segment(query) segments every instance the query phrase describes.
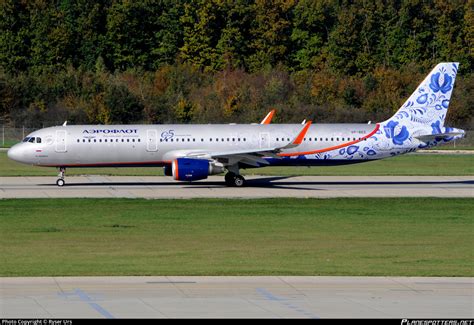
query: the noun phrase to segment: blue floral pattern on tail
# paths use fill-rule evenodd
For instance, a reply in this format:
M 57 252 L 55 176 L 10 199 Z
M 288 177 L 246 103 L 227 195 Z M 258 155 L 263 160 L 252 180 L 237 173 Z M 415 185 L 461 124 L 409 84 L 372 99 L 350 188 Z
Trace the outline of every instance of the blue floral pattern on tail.
M 429 85 L 430 88 L 436 93 L 440 91 L 444 94 L 451 90 L 452 86 L 451 87 L 452 82 L 452 78 L 446 73 L 444 73 L 444 80 L 442 85 L 440 85 L 440 81 L 439 80 L 440 76 L 440 72 L 436 73 L 431 76 L 431 81 Z

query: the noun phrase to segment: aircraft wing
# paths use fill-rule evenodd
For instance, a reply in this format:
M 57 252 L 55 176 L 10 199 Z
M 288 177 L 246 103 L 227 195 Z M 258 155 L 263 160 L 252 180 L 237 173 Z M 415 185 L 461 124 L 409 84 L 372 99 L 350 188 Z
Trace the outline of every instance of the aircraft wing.
M 302 142 L 312 122 L 308 121 L 296 137 L 286 145 L 277 147 L 261 148 L 242 150 L 216 151 L 214 152 L 196 152 L 188 153 L 185 157 L 189 158 L 206 159 L 213 159 L 217 160 L 225 165 L 232 165 L 238 163 L 245 163 L 257 167 L 261 164 L 269 164 L 263 157 L 270 157 L 280 159 L 282 158 L 278 154 L 283 150 L 293 148 L 299 146 Z

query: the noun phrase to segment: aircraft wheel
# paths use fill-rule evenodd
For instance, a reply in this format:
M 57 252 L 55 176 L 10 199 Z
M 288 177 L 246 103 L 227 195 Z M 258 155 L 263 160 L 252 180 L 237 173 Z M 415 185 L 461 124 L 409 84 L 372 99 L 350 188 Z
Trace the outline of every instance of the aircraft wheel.
M 234 173 L 228 172 L 225 176 L 225 181 L 227 186 L 234 186 L 234 179 L 236 175 Z
M 56 182 L 57 186 L 61 187 L 65 185 L 65 183 L 64 179 L 58 179 Z
M 245 182 L 244 176 L 243 178 L 241 175 L 237 175 L 234 177 L 233 184 L 236 187 L 240 187 L 244 186 Z

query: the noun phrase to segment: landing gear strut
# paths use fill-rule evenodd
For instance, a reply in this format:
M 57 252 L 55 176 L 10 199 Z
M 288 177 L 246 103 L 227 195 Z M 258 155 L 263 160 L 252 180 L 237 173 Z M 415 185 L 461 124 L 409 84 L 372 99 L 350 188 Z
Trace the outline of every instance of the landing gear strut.
M 243 176 L 236 174 L 232 172 L 228 172 L 225 176 L 225 181 L 227 186 L 232 187 L 241 187 L 245 184 L 245 180 Z
M 64 186 L 65 184 L 65 179 L 64 181 L 65 174 L 65 170 L 67 170 L 63 167 L 60 167 L 59 170 L 58 178 L 56 182 L 56 184 L 60 187 Z

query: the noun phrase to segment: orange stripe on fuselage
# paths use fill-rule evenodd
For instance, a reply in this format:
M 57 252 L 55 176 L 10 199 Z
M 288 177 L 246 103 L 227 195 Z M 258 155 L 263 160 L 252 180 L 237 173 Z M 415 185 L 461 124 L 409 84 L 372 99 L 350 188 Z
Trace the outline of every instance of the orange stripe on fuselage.
M 372 132 L 365 136 L 361 138 L 360 139 L 334 146 L 310 151 L 303 152 L 283 153 L 279 153 L 278 156 L 283 157 L 297 156 L 314 154 L 319 153 L 335 150 L 341 148 L 354 144 L 358 143 L 372 136 L 379 130 L 380 126 L 378 123 L 375 128 Z

